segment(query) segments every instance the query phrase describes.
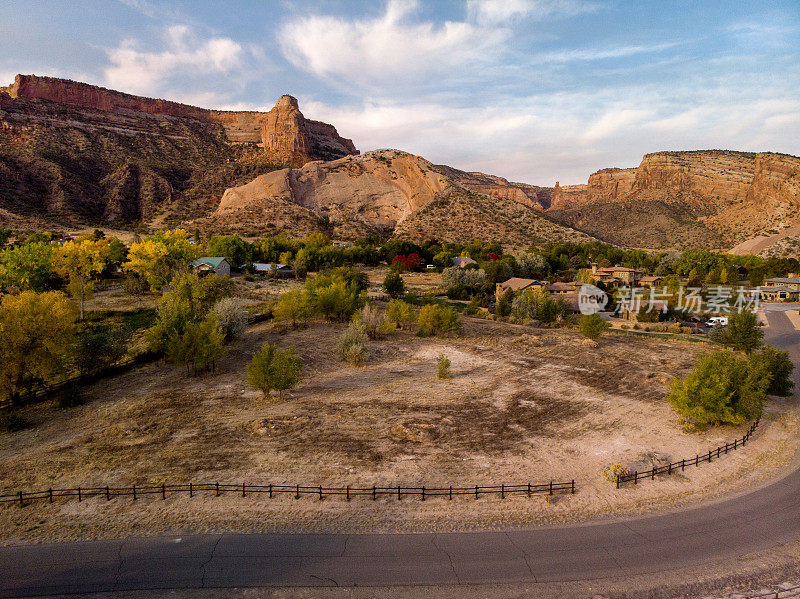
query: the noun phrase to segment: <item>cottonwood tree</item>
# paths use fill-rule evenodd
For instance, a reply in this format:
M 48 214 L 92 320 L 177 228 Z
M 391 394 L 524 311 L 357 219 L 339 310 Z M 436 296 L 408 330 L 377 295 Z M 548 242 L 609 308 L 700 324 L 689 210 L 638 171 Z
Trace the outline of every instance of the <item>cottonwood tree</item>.
M 711 338 L 726 346 L 736 350 L 743 351 L 748 354 L 761 346 L 764 333 L 759 326 L 756 314 L 750 311 L 741 311 L 730 316 L 728 320 L 728 326 L 715 328 L 712 332 Z
M 68 241 L 55 251 L 54 262 L 55 270 L 59 275 L 68 279 L 68 289 L 73 297 L 79 300 L 80 310 L 80 320 L 84 320 L 85 308 L 85 300 L 91 297 L 94 289 L 94 282 L 92 278 L 102 272 L 105 268 L 109 253 L 109 243 L 104 239 L 85 239 L 81 241 Z
M 177 229 L 173 231 L 159 231 L 151 238 L 132 244 L 128 252 L 128 261 L 123 264 L 123 269 L 136 274 L 147 280 L 153 291 L 161 290 L 174 275 L 187 269 L 190 261 L 196 257 L 197 249 L 189 243 L 189 235 L 184 229 Z
M 296 356 L 293 347 L 283 350 L 265 342 L 247 366 L 247 381 L 250 386 L 262 391 L 265 398 L 273 391 L 278 391 L 280 400 L 283 398 L 283 392 L 296 386 L 301 379 L 302 361 Z
M 281 295 L 273 310 L 273 317 L 278 320 L 291 321 L 293 329 L 295 328 L 298 321 L 303 321 L 310 317 L 313 312 L 307 294 L 300 290 L 295 289 L 287 292 Z
M 411 305 L 399 299 L 389 301 L 386 310 L 386 321 L 402 329 L 410 328 L 416 322 L 416 313 Z
M 6 248 L 0 251 L 0 286 L 9 289 L 43 291 L 51 287 L 53 276 L 53 246 L 46 242 L 34 242 L 15 247 Z
M 26 290 L 18 295 L 5 295 L 0 304 L 0 397 L 13 398 L 30 382 L 47 380 L 63 369 L 74 337 L 76 309 L 73 303 L 60 292 L 47 292 L 40 294 Z

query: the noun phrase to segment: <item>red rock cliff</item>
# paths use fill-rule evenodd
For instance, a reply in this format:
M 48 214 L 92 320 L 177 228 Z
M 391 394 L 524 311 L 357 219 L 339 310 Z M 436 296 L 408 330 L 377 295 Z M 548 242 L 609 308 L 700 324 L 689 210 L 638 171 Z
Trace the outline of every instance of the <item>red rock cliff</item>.
M 262 143 L 267 151 L 278 157 L 287 156 L 294 163 L 320 159 L 329 160 L 358 153 L 351 140 L 340 137 L 333 125 L 305 119 L 299 111 L 296 100 L 290 96 L 283 96 L 272 110 L 266 113 L 255 111 L 229 111 L 211 110 L 160 99 L 145 98 L 79 82 L 49 77 L 30 75 L 16 75 L 14 83 L 7 87 L 0 87 L 0 95 L 4 92 L 15 98 L 39 99 L 109 112 L 134 111 L 183 118 L 190 118 L 222 125 L 229 141 Z

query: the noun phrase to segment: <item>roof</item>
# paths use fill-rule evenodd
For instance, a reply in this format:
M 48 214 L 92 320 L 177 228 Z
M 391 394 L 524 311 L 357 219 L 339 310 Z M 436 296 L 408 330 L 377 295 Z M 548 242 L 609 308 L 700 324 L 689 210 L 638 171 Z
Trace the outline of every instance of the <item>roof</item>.
M 271 271 L 273 266 L 271 263 L 253 263 L 254 269 L 258 271 Z M 276 270 L 280 270 L 291 267 L 287 264 L 275 264 Z
M 471 258 L 463 256 L 453 257 L 453 265 L 477 264 L 477 262 Z
M 220 266 L 221 263 L 228 261 L 223 257 L 200 257 L 192 262 L 192 265 L 195 266 L 205 265 L 215 269 Z
M 777 277 L 775 278 L 766 279 L 766 282 L 774 283 L 791 284 L 796 284 L 794 285 L 800 284 L 800 277 Z
M 764 293 L 786 292 L 795 292 L 797 291 L 784 285 L 782 286 L 774 286 L 762 287 L 760 291 L 761 291 L 762 295 Z
M 517 277 L 513 277 L 498 285 L 505 289 L 510 289 L 516 291 L 521 290 L 536 284 L 540 284 L 540 281 L 532 279 L 522 278 Z
M 615 267 L 609 267 L 597 268 L 595 272 L 638 272 L 636 269 L 619 266 Z
M 662 279 L 664 277 L 658 276 L 643 276 L 645 277 L 641 277 L 640 281 L 643 282 L 650 282 Z
M 574 290 L 582 285 L 581 283 L 571 282 L 555 282 L 550 284 L 546 285 L 545 289 L 549 291 L 561 291 Z

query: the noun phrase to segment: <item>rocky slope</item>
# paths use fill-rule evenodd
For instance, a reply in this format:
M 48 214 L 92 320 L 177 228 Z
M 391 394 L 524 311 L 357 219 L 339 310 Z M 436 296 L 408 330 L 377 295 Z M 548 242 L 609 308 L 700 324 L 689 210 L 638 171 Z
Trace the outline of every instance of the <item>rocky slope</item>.
M 683 152 L 661 152 L 645 155 L 638 168 L 627 169 L 604 169 L 590 175 L 585 197 L 576 197 L 570 202 L 559 203 L 548 213 L 558 220 L 614 243 L 633 246 L 664 249 L 694 246 L 724 249 L 756 236 L 775 233 L 793 224 L 800 216 L 800 158 L 776 153 L 752 153 L 712 150 Z
M 303 118 L 293 97 L 284 95 L 272 110 L 266 113 L 213 111 L 162 100 L 143 98 L 80 83 L 50 78 L 19 75 L 11 86 L 0 88 L 0 221 L 16 229 L 82 225 L 132 227 L 144 224 L 170 225 L 210 212 L 226 188 L 244 183 L 286 164 L 295 164 L 358 153 L 350 140 L 339 137 L 333 126 Z
M 218 231 L 235 231 L 246 234 L 267 227 L 301 234 L 314 227 L 326 227 L 337 237 L 352 238 L 371 233 L 390 234 L 421 240 L 497 239 L 512 245 L 528 246 L 535 241 L 577 240 L 589 237 L 541 216 L 542 205 L 533 199 L 541 188 L 504 186 L 501 179 L 477 173 L 467 173 L 450 167 L 435 165 L 420 157 L 396 150 L 377 150 L 358 156 L 350 156 L 334 161 L 309 163 L 298 169 L 284 169 L 263 175 L 244 185 L 226 191 L 214 213 L 194 223 L 203 228 Z

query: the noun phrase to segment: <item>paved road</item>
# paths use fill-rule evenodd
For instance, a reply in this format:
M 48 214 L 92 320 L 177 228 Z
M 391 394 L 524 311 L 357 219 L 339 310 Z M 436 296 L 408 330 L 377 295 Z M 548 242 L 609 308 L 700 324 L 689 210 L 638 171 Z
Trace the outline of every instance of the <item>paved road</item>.
M 502 583 L 547 583 L 655 573 L 764 550 L 800 538 L 800 470 L 760 490 L 720 503 L 673 514 L 591 525 L 503 532 L 393 535 L 389 534 L 353 535 L 197 535 L 180 538 L 153 538 L 0 548 L 0 597 L 123 590 L 295 586 L 345 586 L 444 585 Z M 769 311 L 768 341 L 790 351 L 796 363 L 800 363 L 800 336 L 783 313 Z

